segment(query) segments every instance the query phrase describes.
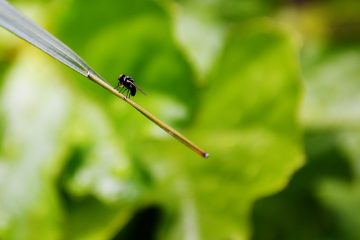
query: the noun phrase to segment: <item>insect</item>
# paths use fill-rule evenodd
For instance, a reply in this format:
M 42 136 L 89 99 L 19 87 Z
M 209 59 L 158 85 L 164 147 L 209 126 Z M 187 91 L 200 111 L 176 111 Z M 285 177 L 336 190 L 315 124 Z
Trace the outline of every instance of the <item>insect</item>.
M 77 54 L 67 46 L 51 34 L 26 17 L 9 4 L 8 1 L 0 0 L 0 26 L 6 29 L 35 46 L 89 79 L 112 93 L 113 93 L 114 88 L 109 84 Z M 201 156 L 206 158 L 210 155 L 200 148 L 174 129 L 156 117 L 136 103 L 132 101 L 129 101 L 121 96 L 123 100 L 156 124 L 166 132 L 175 138 Z M 144 92 L 134 84 L 134 80 L 130 77 L 123 75 L 119 76 L 119 83 L 116 88 L 122 87 L 121 91 L 128 91 L 128 97 L 135 96 L 137 88 L 140 92 Z M 75 29 L 81 26 L 74 26 Z
M 130 96 L 134 96 L 136 95 L 136 91 L 138 90 L 144 94 L 145 95 L 146 95 L 144 91 L 137 86 L 135 85 L 134 80 L 133 78 L 124 74 L 121 74 L 118 78 L 118 85 L 114 88 L 117 89 L 121 86 L 121 90 L 119 90 L 123 93 L 125 90 L 127 98 L 130 98 Z

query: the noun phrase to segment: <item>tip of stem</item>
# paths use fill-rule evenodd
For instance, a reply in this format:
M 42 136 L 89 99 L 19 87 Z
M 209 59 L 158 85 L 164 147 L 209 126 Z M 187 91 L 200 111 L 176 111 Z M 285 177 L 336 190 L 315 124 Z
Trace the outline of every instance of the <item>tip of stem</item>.
M 203 156 L 204 158 L 208 158 L 209 156 L 209 154 L 205 152 L 204 151 Z

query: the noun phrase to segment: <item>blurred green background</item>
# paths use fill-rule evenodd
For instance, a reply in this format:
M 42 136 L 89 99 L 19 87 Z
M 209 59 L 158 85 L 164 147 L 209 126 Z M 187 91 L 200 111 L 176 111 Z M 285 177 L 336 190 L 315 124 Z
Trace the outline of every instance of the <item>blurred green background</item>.
M 115 86 L 120 72 L 132 75 L 148 96 L 139 94 L 133 99 L 210 152 L 210 159 L 201 159 L 169 136 L 122 101 L 50 57 L 2 29 L 0 37 L 0 239 L 122 239 L 217 240 L 270 239 L 360 239 L 360 73 L 360 1 L 210 0 L 138 0 L 134 1 L 116 0 L 18 0 L 10 2 L 71 47 L 102 75 Z

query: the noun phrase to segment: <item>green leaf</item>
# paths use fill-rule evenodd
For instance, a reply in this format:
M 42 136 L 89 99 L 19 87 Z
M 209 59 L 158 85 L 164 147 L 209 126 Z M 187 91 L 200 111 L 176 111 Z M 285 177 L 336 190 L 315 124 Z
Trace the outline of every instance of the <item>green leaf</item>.
M 302 110 L 302 117 L 307 127 L 325 133 L 331 129 L 333 133 L 332 136 L 326 136 L 327 141 L 333 141 L 336 143 L 331 149 L 338 149 L 342 157 L 342 164 L 348 167 L 350 177 L 345 179 L 340 178 L 328 177 L 319 182 L 314 183 L 317 190 L 317 195 L 319 202 L 331 212 L 337 220 L 337 224 L 334 229 L 340 232 L 343 239 L 357 239 L 360 235 L 359 229 L 360 223 L 358 219 L 356 209 L 360 201 L 359 188 L 359 145 L 360 141 L 359 134 L 359 113 L 358 106 L 360 102 L 358 93 L 359 83 L 359 70 L 357 64 L 359 57 L 359 45 L 349 44 L 329 43 L 320 45 L 311 45 L 306 47 L 303 56 L 305 85 L 307 90 L 305 96 L 304 106 Z M 324 157 L 328 165 L 328 161 L 330 149 L 316 157 L 318 158 Z M 318 146 L 313 146 L 314 150 L 320 151 L 322 148 Z M 331 169 L 341 169 L 339 164 Z
M 258 22 L 235 27 L 229 32 L 223 52 L 217 60 L 212 72 L 208 74 L 209 83 L 202 100 L 202 105 L 195 121 L 189 130 L 196 141 L 203 143 L 210 154 L 209 160 L 199 159 L 177 147 L 170 147 L 170 142 L 161 141 L 158 146 L 163 148 L 161 153 L 154 151 L 156 143 L 142 145 L 146 155 L 141 154 L 153 174 L 156 187 L 154 194 L 165 208 L 167 224 L 162 225 L 161 239 L 245 239 L 249 237 L 251 230 L 249 226 L 249 212 L 254 201 L 261 197 L 282 189 L 288 181 L 292 173 L 302 165 L 301 133 L 297 118 L 301 89 L 296 52 L 293 40 L 288 33 L 271 22 Z
M 360 202 L 360 186 L 358 178 L 356 181 L 349 183 L 343 181 L 331 180 L 323 181 L 319 186 L 319 192 L 318 194 L 323 204 L 334 212 L 337 219 L 342 233 L 341 237 L 344 239 L 357 239 L 360 237 L 360 233 L 359 229 L 360 225 L 360 221 L 358 217 L 360 213 L 358 206 Z
M 351 178 L 347 181 L 334 178 L 328 178 L 324 179 L 319 183 L 317 184 L 318 192 L 317 196 L 322 204 L 331 210 L 339 221 L 338 222 L 338 227 L 344 239 L 356 239 L 360 237 L 360 230 L 359 232 L 360 222 L 358 216 L 359 212 L 357 207 L 360 202 L 360 182 L 359 184 L 360 177 L 359 158 L 360 154 L 359 150 L 360 136 L 359 131 L 355 129 L 351 130 L 347 130 L 347 126 L 343 124 L 343 130 L 336 133 L 338 146 L 344 155 L 350 170 Z M 349 95 L 350 99 L 353 96 Z
M 1 159 L 0 166 L 0 204 L 1 208 L 0 219 L 0 239 L 36 239 L 40 235 L 45 239 L 57 239 L 61 234 L 59 226 L 64 217 L 61 209 L 61 205 L 55 188 L 57 175 L 62 164 L 62 157 L 63 151 L 68 145 L 66 133 L 61 129 L 65 129 L 69 118 L 70 95 L 68 91 L 62 87 L 59 77 L 54 69 L 49 66 L 43 70 L 43 66 L 47 60 L 37 56 L 38 52 L 28 49 L 18 56 L 16 63 L 7 74 L 1 97 L 1 113 L 5 128 L 3 135 L 4 139 L 1 145 L 0 152 Z M 49 76 L 53 76 L 50 83 Z
M 0 222 L 0 236 L 6 239 L 38 239 L 39 234 L 45 239 L 57 239 L 61 236 L 72 238 L 103 239 L 112 235 L 120 225 L 124 225 L 131 215 L 145 188 L 129 160 L 122 143 L 108 121 L 105 112 L 96 102 L 92 102 L 81 94 L 69 91 L 64 83 L 66 79 L 49 60 L 47 56 L 30 47 L 23 50 L 13 68 L 7 75 L 1 99 L 1 112 L 6 129 L 3 134 L 4 141 L 1 146 L 0 185 L 0 203 L 1 207 Z M 102 224 L 97 224 L 100 217 Z
M 304 77 L 306 84 L 306 89 L 304 101 L 304 105 L 302 109 L 302 117 L 304 122 L 308 127 L 322 129 L 350 127 L 358 127 L 358 123 L 360 118 L 360 111 L 358 107 L 360 103 L 360 98 L 357 90 L 360 86 L 360 70 L 358 66 L 360 47 L 348 45 L 349 46 L 342 47 L 332 44 L 324 44 L 323 46 L 313 45 L 309 46 L 305 49 L 303 58 L 304 66 Z

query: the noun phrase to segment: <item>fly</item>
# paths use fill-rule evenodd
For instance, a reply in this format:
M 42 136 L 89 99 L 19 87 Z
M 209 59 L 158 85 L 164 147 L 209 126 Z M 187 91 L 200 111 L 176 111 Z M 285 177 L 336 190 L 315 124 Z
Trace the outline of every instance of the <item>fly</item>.
M 142 89 L 135 85 L 134 79 L 130 76 L 128 76 L 124 74 L 123 74 L 118 77 L 118 84 L 115 88 L 115 89 L 121 88 L 119 92 L 122 92 L 122 94 L 125 90 L 127 98 L 130 98 L 130 96 L 134 96 L 136 95 L 136 91 L 138 90 L 144 94 L 145 95 L 146 95 L 144 91 Z
M 23 15 L 5 0 L 0 0 L 0 26 L 6 29 L 40 49 L 61 62 L 68 66 L 123 100 L 156 124 L 166 132 L 175 138 L 201 156 L 206 158 L 210 155 L 200 148 L 174 129 L 156 117 L 136 103 L 129 99 L 130 96 L 135 96 L 137 90 L 138 90 L 145 94 L 142 90 L 135 85 L 134 81 L 131 77 L 124 75 L 120 75 L 118 85 L 116 88 L 122 87 L 121 91 L 127 91 L 127 97 L 121 94 L 117 91 L 88 65 L 84 60 L 71 49 L 51 34 Z M 81 26 L 74 26 L 75 29 Z

